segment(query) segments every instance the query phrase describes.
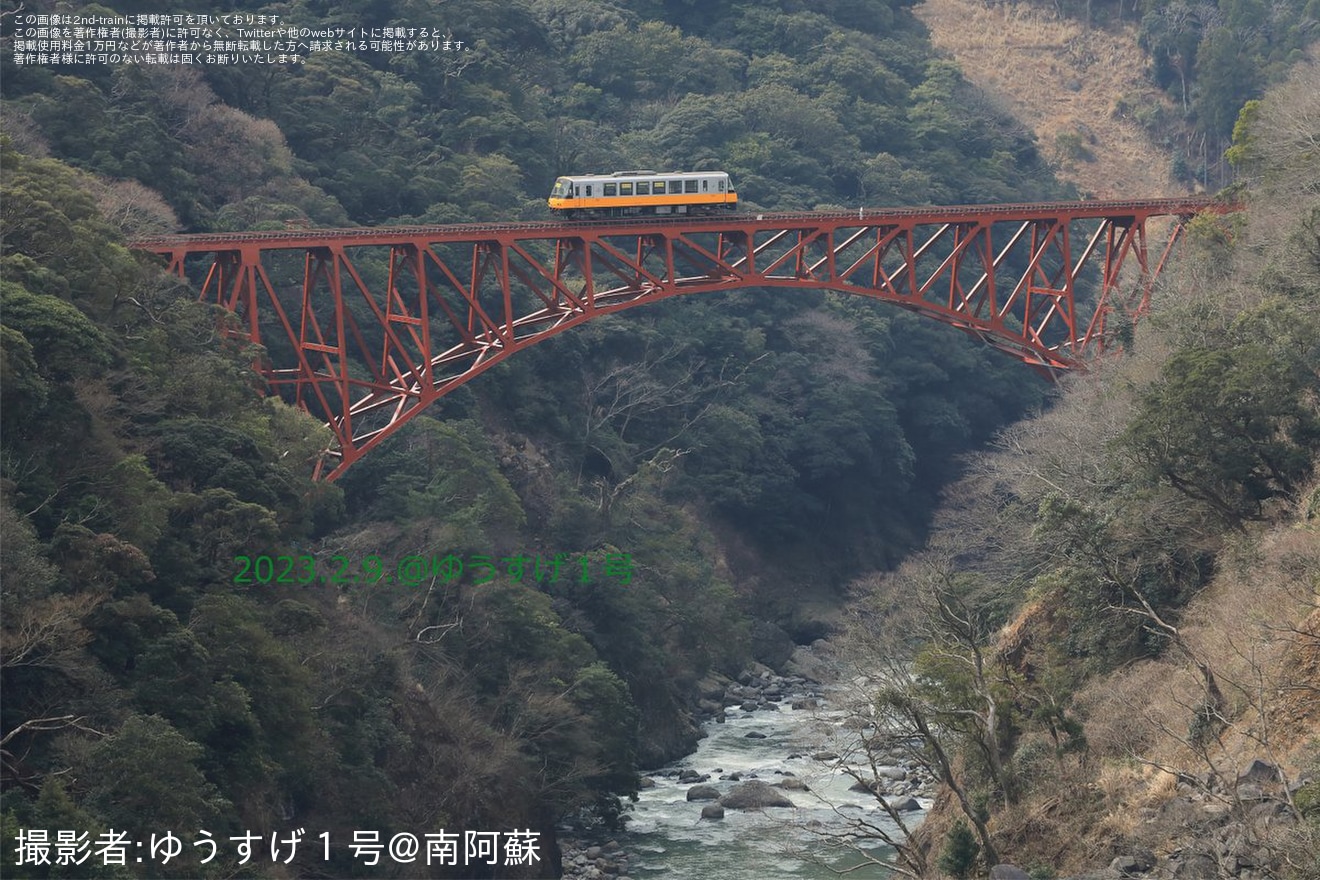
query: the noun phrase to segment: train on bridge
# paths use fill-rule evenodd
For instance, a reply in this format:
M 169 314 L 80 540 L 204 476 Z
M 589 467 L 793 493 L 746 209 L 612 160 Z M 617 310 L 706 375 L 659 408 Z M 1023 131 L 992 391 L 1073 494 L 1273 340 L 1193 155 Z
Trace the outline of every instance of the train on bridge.
M 548 200 L 551 213 L 569 219 L 596 219 L 614 217 L 653 216 L 669 217 L 719 213 L 737 210 L 738 198 L 727 173 L 718 171 L 661 173 L 647 170 L 573 176 L 562 176 L 557 179 Z
M 624 173 L 560 177 L 549 204 L 559 212 L 574 211 L 577 219 L 349 229 L 299 228 L 143 238 L 131 246 L 163 255 L 177 276 L 198 278 L 201 298 L 237 315 L 225 332 L 271 353 L 256 364 L 270 388 L 325 421 L 334 437 L 314 471 L 317 478 L 335 479 L 425 408 L 515 353 L 591 320 L 678 295 L 756 288 L 832 290 L 887 302 L 958 328 L 1051 377 L 1086 365 L 1087 357 L 1117 340 L 1107 325 L 1112 313 L 1134 321 L 1147 310 L 1152 286 L 1188 219 L 1200 211 L 1223 213 L 1239 207 L 1207 196 L 1172 199 L 888 208 L 837 212 L 732 213 L 739 201 L 726 173 Z M 374 249 L 390 272 L 381 284 L 355 265 L 364 249 Z M 1162 216 L 1173 220 L 1162 251 L 1148 248 L 1148 222 Z M 266 266 L 281 265 L 278 286 Z M 300 284 L 288 274 L 302 266 Z

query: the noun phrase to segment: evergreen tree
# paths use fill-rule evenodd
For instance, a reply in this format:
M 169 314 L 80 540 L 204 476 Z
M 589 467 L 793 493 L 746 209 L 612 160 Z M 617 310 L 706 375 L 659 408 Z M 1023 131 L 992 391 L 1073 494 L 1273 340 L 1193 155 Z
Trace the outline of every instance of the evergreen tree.
M 981 849 L 975 835 L 962 820 L 958 818 L 947 835 L 944 846 L 938 861 L 939 869 L 959 880 L 970 877 Z

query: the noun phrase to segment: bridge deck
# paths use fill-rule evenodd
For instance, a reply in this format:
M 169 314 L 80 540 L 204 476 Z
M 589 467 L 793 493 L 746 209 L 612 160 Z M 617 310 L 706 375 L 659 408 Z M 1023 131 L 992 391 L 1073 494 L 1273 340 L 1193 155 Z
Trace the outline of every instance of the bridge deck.
M 862 209 L 846 212 L 740 212 L 708 217 L 685 216 L 665 219 L 647 218 L 584 222 L 559 220 L 412 226 L 325 228 L 154 236 L 139 238 L 130 242 L 131 248 L 163 254 L 212 252 L 254 244 L 271 249 L 313 248 L 333 243 L 346 247 L 369 245 L 382 246 L 424 238 L 437 242 L 475 240 L 486 234 L 528 233 L 529 238 L 571 234 L 575 231 L 596 231 L 622 235 L 639 234 L 677 224 L 707 227 L 712 231 L 732 225 L 754 229 L 778 229 L 798 223 L 814 225 L 860 221 L 860 225 L 882 225 L 887 222 L 958 223 L 1000 220 L 1030 220 L 1056 218 L 1066 220 L 1114 218 L 1124 216 L 1192 215 L 1202 211 L 1232 208 L 1209 195 L 1177 198 L 1138 200 L 1117 200 Z

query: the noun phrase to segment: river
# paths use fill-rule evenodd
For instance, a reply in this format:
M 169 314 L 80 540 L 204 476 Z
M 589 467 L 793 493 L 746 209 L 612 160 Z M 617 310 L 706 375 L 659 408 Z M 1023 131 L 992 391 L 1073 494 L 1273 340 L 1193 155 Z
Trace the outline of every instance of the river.
M 726 723 L 706 722 L 707 735 L 693 754 L 652 774 L 657 785 L 642 792 L 619 843 L 630 853 L 630 878 L 666 880 L 815 880 L 839 877 L 835 871 L 859 864 L 863 859 L 854 852 L 825 843 L 824 835 L 847 833 L 850 817 L 860 817 L 894 831 L 894 827 L 870 795 L 848 790 L 854 780 L 832 768 L 833 761 L 817 761 L 810 756 L 824 749 L 846 751 L 845 741 L 856 734 L 844 728 L 842 713 L 822 709 L 793 711 L 787 698 L 775 708 L 750 712 L 729 708 Z M 701 808 L 714 801 L 686 801 L 686 792 L 697 782 L 680 783 L 672 773 L 685 770 L 711 775 L 708 783 L 724 794 L 738 782 L 719 779 L 736 772 L 745 780 L 754 777 L 773 784 L 790 772 L 808 785 L 811 791 L 784 791 L 796 808 L 775 808 L 749 812 L 726 808 L 723 820 L 700 819 Z M 854 880 L 878 880 L 892 876 L 884 866 L 866 866 L 846 875 Z M 893 852 L 874 839 L 856 843 L 877 860 L 885 860 Z M 747 738 L 753 731 L 766 738 Z

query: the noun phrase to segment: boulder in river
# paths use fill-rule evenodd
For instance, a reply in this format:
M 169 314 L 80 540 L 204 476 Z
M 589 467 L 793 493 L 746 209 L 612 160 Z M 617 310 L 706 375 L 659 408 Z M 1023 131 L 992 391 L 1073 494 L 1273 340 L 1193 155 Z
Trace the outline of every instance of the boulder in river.
M 727 794 L 720 799 L 720 804 L 727 808 L 743 810 L 753 810 L 771 807 L 794 807 L 792 801 L 769 784 L 758 780 L 739 783 Z
M 753 656 L 761 663 L 773 668 L 780 668 L 790 659 L 796 647 L 791 637 L 775 624 L 762 620 L 753 620 L 749 628 L 750 644 Z M 773 669 L 758 665 L 751 670 L 757 674 L 774 675 Z
M 726 689 L 731 682 L 728 678 L 718 674 L 714 674 L 706 677 L 697 682 L 697 690 L 701 698 L 712 701 L 717 701 L 723 698 Z
M 809 681 L 819 682 L 831 679 L 830 665 L 825 661 L 814 651 L 806 647 L 796 646 L 784 666 L 784 671 L 790 674 L 801 677 Z
M 709 804 L 702 807 L 701 814 L 701 819 L 724 819 L 724 807 L 718 804 Z
M 919 811 L 921 808 L 919 803 L 913 798 L 910 797 L 896 800 L 892 802 L 887 802 L 890 807 L 898 812 L 908 812 Z
M 715 800 L 720 797 L 720 793 L 715 787 L 707 785 L 697 785 L 690 788 L 687 792 L 686 797 L 687 801 L 706 800 Z

